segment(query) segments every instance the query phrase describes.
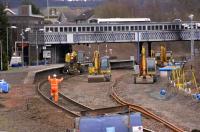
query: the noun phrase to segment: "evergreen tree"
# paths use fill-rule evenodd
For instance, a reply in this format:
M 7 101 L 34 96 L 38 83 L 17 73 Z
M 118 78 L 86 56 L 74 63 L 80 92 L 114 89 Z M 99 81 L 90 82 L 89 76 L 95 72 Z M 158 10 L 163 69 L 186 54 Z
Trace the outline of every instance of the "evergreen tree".
M 2 52 L 3 56 L 3 70 L 7 70 L 8 66 L 7 68 L 8 64 L 7 49 L 7 33 L 6 35 L 7 31 L 7 27 L 9 26 L 8 21 L 8 19 L 5 12 L 4 11 L 5 8 L 1 2 L 0 5 L 0 39 L 2 46 L 3 54 Z M 10 47 L 9 44 L 8 47 Z
M 22 0 L 22 5 L 32 5 L 32 13 L 35 14 L 41 14 L 41 13 L 38 7 L 36 7 L 36 5 L 30 0 Z

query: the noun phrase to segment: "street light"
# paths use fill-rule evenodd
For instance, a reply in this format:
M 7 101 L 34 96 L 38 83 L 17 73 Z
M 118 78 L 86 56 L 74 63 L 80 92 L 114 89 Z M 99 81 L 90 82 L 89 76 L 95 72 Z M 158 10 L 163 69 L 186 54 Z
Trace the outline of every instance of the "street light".
M 22 47 L 21 45 L 22 51 L 22 56 L 21 54 L 22 60 L 22 66 L 24 66 L 24 47 L 23 40 L 25 39 L 24 34 L 24 32 L 27 32 L 31 30 L 31 28 L 25 28 L 27 29 L 22 29 L 21 34 L 20 34 L 22 38 Z
M 49 1 L 47 0 L 47 7 L 48 19 L 49 21 Z
M 36 35 L 36 57 L 37 61 L 36 59 L 37 63 L 37 67 L 39 63 L 38 56 L 38 31 L 42 31 L 40 32 L 44 31 L 44 29 L 40 29 L 35 31 Z
M 11 29 L 16 29 L 18 27 L 14 26 L 7 27 L 7 30 L 6 30 L 7 34 L 7 50 L 6 54 L 7 58 L 7 68 L 9 67 L 9 63 L 8 59 L 9 61 L 8 52 L 8 44 L 9 46 L 8 42 L 9 44 L 8 39 L 9 35 L 8 34 L 9 31 L 8 30 Z
M 194 45 L 193 32 L 193 27 L 192 23 L 194 15 L 192 14 L 191 14 L 188 16 L 190 20 L 190 30 L 191 28 L 190 32 L 191 46 L 191 58 L 193 58 L 194 54 L 195 56 L 194 49 Z

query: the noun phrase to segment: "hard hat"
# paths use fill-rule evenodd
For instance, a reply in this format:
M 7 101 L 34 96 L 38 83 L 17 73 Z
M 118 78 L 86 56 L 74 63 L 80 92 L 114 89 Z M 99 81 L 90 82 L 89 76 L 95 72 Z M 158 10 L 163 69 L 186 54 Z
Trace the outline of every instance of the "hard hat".
M 53 74 L 53 77 L 56 78 L 58 76 L 55 74 Z

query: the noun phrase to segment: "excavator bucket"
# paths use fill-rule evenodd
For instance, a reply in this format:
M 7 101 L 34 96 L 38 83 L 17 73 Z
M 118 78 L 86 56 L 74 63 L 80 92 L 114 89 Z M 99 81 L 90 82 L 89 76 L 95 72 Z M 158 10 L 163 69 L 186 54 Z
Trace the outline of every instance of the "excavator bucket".
M 148 76 L 144 78 L 141 76 L 137 77 L 136 76 L 134 81 L 136 81 L 133 83 L 138 84 L 151 84 L 155 82 L 155 78 L 152 76 Z
M 88 75 L 88 81 L 89 83 L 96 82 L 105 82 L 106 80 L 105 76 L 103 75 Z

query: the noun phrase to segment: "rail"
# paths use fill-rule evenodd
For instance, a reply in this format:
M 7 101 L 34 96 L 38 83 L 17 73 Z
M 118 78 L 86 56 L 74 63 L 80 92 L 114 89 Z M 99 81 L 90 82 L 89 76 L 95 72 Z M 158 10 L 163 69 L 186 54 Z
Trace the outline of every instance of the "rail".
M 93 110 L 93 109 L 87 106 L 77 102 L 78 101 L 73 100 L 59 92 L 59 99 L 58 103 L 56 103 L 50 99 L 51 95 L 50 97 L 50 89 L 51 88 L 43 86 L 47 83 L 47 80 L 45 80 L 43 81 L 39 83 L 38 82 L 37 89 L 39 94 L 50 103 L 60 109 L 66 112 L 72 116 L 73 117 L 80 117 L 81 115 L 81 111 Z M 69 76 L 71 77 L 67 77 L 66 79 L 72 77 L 74 76 Z
M 115 82 L 112 88 L 111 97 L 120 104 L 123 105 L 128 105 L 130 110 L 140 112 L 146 116 L 147 116 L 161 123 L 162 123 L 172 130 L 176 132 L 183 132 L 185 131 L 180 128 L 165 120 L 156 115 L 148 110 L 138 105 L 129 103 L 125 101 L 120 97 L 119 97 L 114 89 L 114 87 L 116 84 L 116 82 Z

